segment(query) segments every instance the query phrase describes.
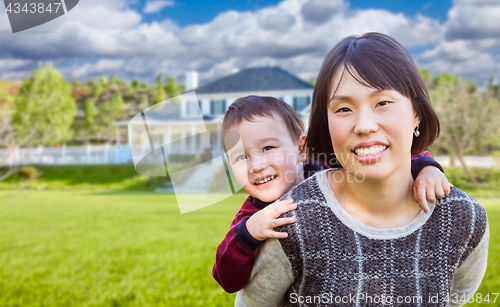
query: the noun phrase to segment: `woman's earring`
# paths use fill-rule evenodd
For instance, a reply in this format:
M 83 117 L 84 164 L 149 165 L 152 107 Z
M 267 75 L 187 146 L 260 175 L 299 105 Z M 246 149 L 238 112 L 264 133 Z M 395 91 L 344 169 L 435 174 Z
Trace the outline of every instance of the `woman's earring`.
M 414 133 L 414 136 L 417 137 L 420 135 L 419 126 L 420 125 L 417 125 L 413 133 Z

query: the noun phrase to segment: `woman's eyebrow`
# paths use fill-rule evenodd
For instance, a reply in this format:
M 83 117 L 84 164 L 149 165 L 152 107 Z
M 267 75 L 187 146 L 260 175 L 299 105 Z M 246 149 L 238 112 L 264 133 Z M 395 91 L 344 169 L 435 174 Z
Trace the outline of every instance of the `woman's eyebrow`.
M 353 99 L 349 96 L 344 96 L 336 95 L 332 97 L 331 101 L 335 100 L 344 101 L 350 101 Z
M 345 101 L 349 101 L 353 100 L 351 96 L 343 95 L 334 95 L 331 100 L 331 101 L 336 100 Z M 385 91 L 385 90 L 376 89 L 369 93 L 369 97 L 372 97 L 377 95 Z

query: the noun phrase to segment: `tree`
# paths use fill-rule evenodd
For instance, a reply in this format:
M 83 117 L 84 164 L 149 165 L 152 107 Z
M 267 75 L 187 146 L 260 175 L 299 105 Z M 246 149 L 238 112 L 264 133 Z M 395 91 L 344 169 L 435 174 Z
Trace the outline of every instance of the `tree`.
M 431 72 L 427 71 L 428 70 L 419 69 L 419 72 L 426 86 L 429 91 L 433 88 L 434 88 L 434 78 Z
M 490 129 L 483 139 L 480 140 L 479 149 L 481 155 L 485 149 L 490 152 L 494 150 L 499 150 L 500 144 L 500 124 L 494 124 L 496 123 L 500 123 L 500 84 L 495 84 L 494 80 L 495 79 L 491 78 L 484 94 L 485 103 L 487 104 L 487 109 L 491 111 L 489 113 L 487 118 L 483 118 L 482 121 L 490 125 L 484 129 Z
M 165 100 L 166 98 L 166 94 L 164 88 L 159 86 L 155 86 L 156 93 L 153 98 L 152 103 L 155 104 L 159 103 Z
M 113 140 L 114 134 L 113 123 L 119 119 L 123 119 L 126 115 L 124 108 L 124 104 L 123 99 L 121 93 L 117 91 L 118 92 L 113 93 L 110 100 L 103 101 L 98 104 L 97 111 L 92 129 L 92 131 L 99 135 L 99 140 L 102 136 L 108 141 Z
M 170 76 L 166 78 L 167 83 L 165 89 L 170 99 L 171 98 L 176 97 L 179 93 L 179 89 L 178 87 L 176 78 L 172 76 Z
M 165 100 L 166 99 L 166 95 L 163 83 L 163 74 L 161 73 L 157 76 L 156 85 L 155 83 L 152 87 L 153 92 L 154 90 L 154 95 L 152 100 L 152 104 L 156 104 L 161 102 Z
M 445 147 L 454 153 L 460 162 L 471 182 L 476 183 L 476 181 L 472 175 L 463 158 L 465 152 L 483 144 L 489 137 L 492 131 L 498 131 L 498 121 L 494 120 L 498 117 L 498 101 L 488 100 L 485 95 L 479 95 L 477 86 L 474 82 L 464 81 L 456 76 L 449 74 L 443 74 L 436 77 L 434 81 L 434 88 L 430 91 L 431 100 L 438 115 L 441 123 L 441 134 L 437 141 L 440 145 Z
M 0 157 L 0 181 L 4 180 L 14 174 L 17 170 L 17 165 L 12 165 L 9 161 L 12 157 L 16 149 L 16 147 L 20 145 L 13 129 L 12 124 L 11 117 L 7 109 L 0 108 L 0 143 L 5 150 L 5 155 L 2 157 Z
M 158 86 L 163 87 L 163 74 L 161 73 L 159 73 L 157 77 L 156 84 L 157 82 Z
M 98 83 L 94 86 L 93 91 L 93 96 L 97 99 L 99 98 L 102 93 L 104 89 L 102 84 Z
M 105 86 L 108 85 L 108 81 L 105 77 L 101 77 L 99 81 L 101 85 Z
M 117 120 L 122 119 L 125 115 L 124 104 L 122 96 L 120 92 L 115 92 L 112 97 L 111 99 L 110 106 L 110 114 L 107 114 L 115 120 Z
M 28 145 L 53 145 L 66 142 L 72 138 L 73 133 L 71 126 L 77 108 L 75 101 L 71 94 L 71 86 L 58 71 L 54 69 L 50 63 L 45 64 L 41 64 L 23 84 L 16 99 L 13 120 L 13 126 L 18 138 L 24 139 L 33 133 L 33 136 L 28 143 Z
M 94 103 L 95 99 L 96 98 L 87 98 L 85 101 L 84 105 L 85 119 L 85 125 L 87 129 L 91 129 L 94 124 L 96 113 L 97 115 L 97 110 Z
M 132 81 L 132 84 L 131 85 L 134 90 L 138 88 L 139 88 L 140 84 L 140 81 L 136 78 L 135 77 Z

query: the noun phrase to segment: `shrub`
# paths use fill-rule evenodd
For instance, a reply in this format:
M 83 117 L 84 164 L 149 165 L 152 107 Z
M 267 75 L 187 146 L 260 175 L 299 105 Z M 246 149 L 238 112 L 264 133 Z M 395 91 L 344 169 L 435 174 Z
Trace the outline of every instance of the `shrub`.
M 38 170 L 34 167 L 30 166 L 24 166 L 18 169 L 17 174 L 20 178 L 31 179 L 36 178 L 38 174 Z

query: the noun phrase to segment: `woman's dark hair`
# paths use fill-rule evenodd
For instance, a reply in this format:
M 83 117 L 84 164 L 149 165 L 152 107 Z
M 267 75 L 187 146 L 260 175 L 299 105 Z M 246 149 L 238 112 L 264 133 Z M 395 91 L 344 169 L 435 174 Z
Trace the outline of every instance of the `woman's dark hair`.
M 371 32 L 360 36 L 349 36 L 340 41 L 328 54 L 323 63 L 317 79 L 313 94 L 312 106 L 307 137 L 307 154 L 309 160 L 315 160 L 333 167 L 340 166 L 335 156 L 328 126 L 328 119 L 327 112 L 332 93 L 334 76 L 339 72 L 343 76 L 345 72 L 349 73 L 353 78 L 365 86 L 379 90 L 394 90 L 411 100 L 413 108 L 420 119 L 420 136 L 413 139 L 411 154 L 419 154 L 424 151 L 426 147 L 432 144 L 439 134 L 440 126 L 438 118 L 430 103 L 428 92 L 416 66 L 410 56 L 402 45 L 394 39 L 384 34 Z

